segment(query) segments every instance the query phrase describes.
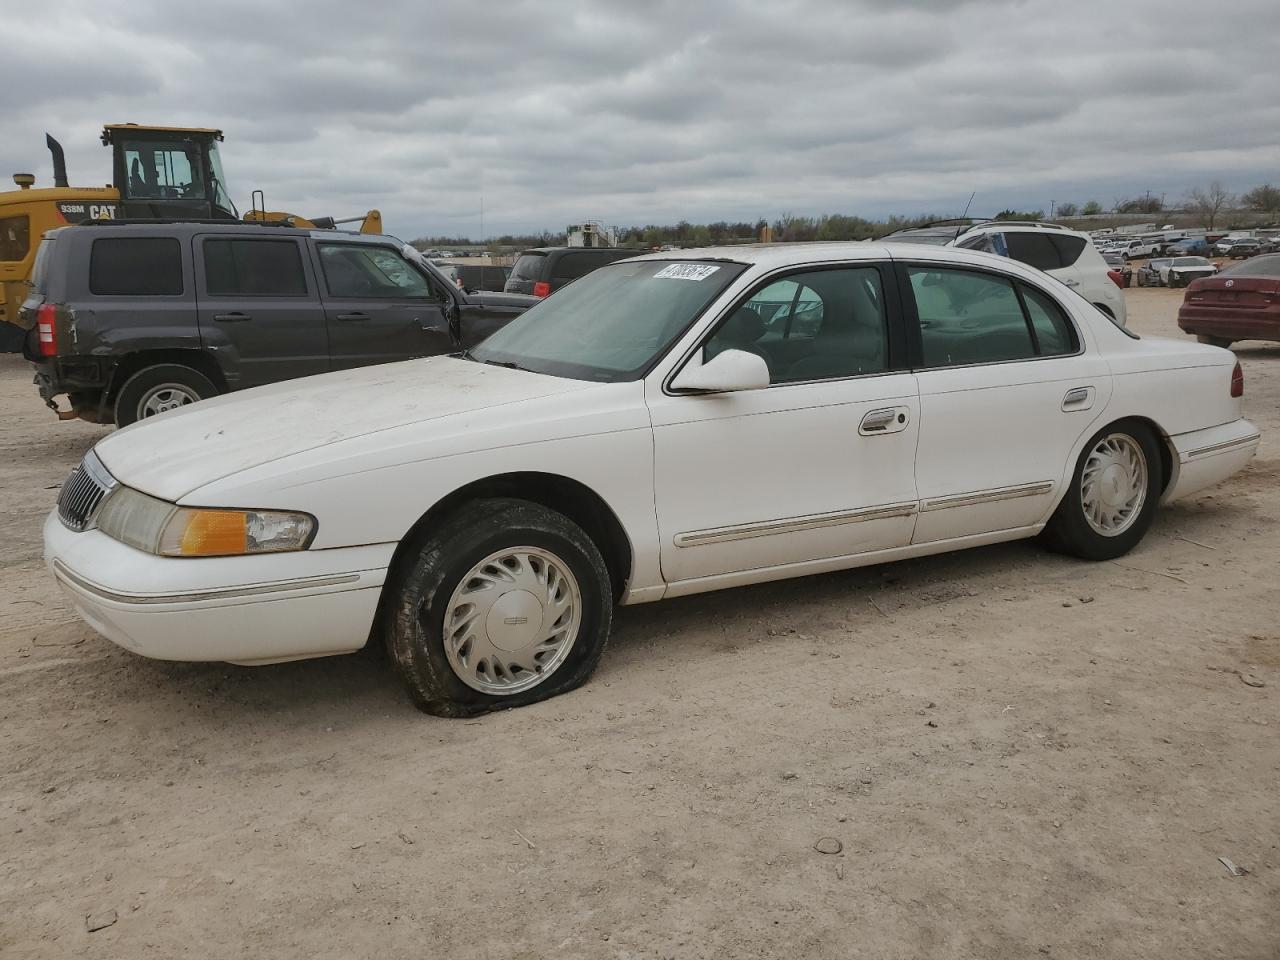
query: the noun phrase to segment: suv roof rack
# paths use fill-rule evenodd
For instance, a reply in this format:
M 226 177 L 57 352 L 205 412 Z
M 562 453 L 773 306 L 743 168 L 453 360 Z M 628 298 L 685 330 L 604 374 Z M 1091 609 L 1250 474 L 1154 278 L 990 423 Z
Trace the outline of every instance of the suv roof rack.
M 1071 229 L 1064 225 L 1056 223 L 1041 221 L 1017 220 L 1006 220 L 993 219 L 984 221 L 974 226 L 984 226 L 995 224 L 1010 226 L 1029 227 L 1056 230 L 1066 230 Z

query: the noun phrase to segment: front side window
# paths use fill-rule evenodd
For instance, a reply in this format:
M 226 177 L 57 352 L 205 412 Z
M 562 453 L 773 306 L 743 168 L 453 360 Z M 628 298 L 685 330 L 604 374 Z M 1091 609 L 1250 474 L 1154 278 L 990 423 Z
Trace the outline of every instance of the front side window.
M 970 271 L 921 266 L 907 268 L 918 314 L 925 367 L 942 367 L 1018 360 L 1076 352 L 1077 346 L 1075 331 L 1062 308 L 1044 292 L 1004 277 Z
M 30 245 L 30 225 L 28 215 L 0 218 L 0 261 L 21 261 L 25 259 L 29 251 Z
M 761 356 L 769 367 L 771 384 L 840 378 L 885 371 L 888 362 L 886 321 L 881 274 L 874 266 L 804 272 L 772 282 L 753 294 L 722 323 L 706 344 L 706 360 L 727 349 L 743 350 Z
M 336 298 L 396 299 L 413 298 L 431 298 L 432 292 L 429 282 L 397 252 L 384 247 L 349 244 L 320 244 L 318 247 L 328 293 Z
M 166 200 L 171 199 L 204 199 L 205 193 L 199 146 L 195 142 L 135 140 L 122 143 L 129 198 Z
M 733 262 L 648 260 L 610 264 L 592 272 L 535 305 L 468 353 L 476 361 L 512 366 L 550 375 L 605 382 L 629 381 L 641 378 L 700 314 L 747 267 Z
M 304 297 L 308 292 L 298 242 L 291 240 L 209 238 L 204 241 L 203 250 L 207 293 L 214 296 Z
M 181 246 L 176 238 L 151 238 L 120 237 L 95 239 L 91 247 L 89 281 L 91 294 L 101 296 L 181 296 L 183 291 Z

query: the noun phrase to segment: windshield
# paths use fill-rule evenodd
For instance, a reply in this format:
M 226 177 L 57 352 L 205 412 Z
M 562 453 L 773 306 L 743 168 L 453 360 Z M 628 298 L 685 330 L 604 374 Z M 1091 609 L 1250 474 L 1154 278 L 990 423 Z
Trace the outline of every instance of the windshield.
M 652 365 L 724 289 L 747 268 L 744 264 L 729 262 L 651 260 L 619 263 L 602 267 L 562 288 L 492 335 L 468 354 L 473 359 L 557 376 L 604 382 L 622 382 L 642 377 Z
M 210 169 L 213 180 L 213 205 L 233 214 L 238 220 L 238 212 L 227 191 L 225 178 L 220 160 L 220 156 L 216 144 L 211 142 L 208 149 L 208 153 Z
M 1181 257 L 1173 260 L 1171 265 L 1177 267 L 1206 266 L 1213 266 L 1206 258 L 1200 257 Z

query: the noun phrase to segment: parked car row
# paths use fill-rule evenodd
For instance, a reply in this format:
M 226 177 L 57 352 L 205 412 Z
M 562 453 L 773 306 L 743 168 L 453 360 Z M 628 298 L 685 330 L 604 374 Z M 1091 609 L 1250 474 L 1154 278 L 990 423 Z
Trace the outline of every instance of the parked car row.
M 1136 285 L 1148 287 L 1156 286 L 1179 287 L 1185 286 L 1195 279 L 1216 274 L 1219 268 L 1206 258 L 1197 256 L 1176 256 L 1178 257 L 1152 258 L 1145 262 L 1136 273 Z

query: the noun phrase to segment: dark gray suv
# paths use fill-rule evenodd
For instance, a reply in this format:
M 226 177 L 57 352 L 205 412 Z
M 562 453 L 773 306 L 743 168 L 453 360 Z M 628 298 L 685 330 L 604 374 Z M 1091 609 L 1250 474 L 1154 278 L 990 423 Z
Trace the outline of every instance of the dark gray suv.
M 36 258 L 31 293 L 20 311 L 19 323 L 29 329 L 23 353 L 36 365 L 35 383 L 47 405 L 58 411 L 57 397 L 66 393 L 71 408 L 58 416 L 124 425 L 216 394 L 339 369 L 446 353 L 471 347 L 538 301 L 526 295 L 463 292 L 417 254 L 392 237 L 272 226 L 183 222 L 68 226 L 47 233 Z

